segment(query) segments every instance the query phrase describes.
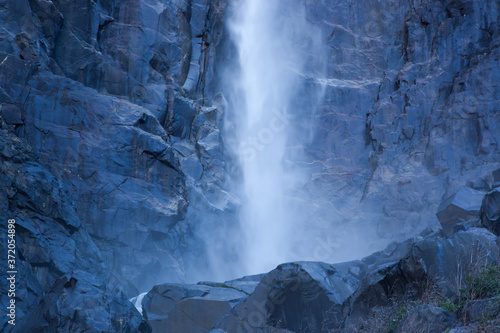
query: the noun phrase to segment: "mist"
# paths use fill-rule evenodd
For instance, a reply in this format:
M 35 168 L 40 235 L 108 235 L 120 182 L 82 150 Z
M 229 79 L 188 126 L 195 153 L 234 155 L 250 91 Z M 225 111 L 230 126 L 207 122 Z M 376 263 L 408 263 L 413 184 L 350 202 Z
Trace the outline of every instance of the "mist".
M 284 262 L 306 259 L 313 256 L 317 242 L 314 238 L 320 231 L 316 221 L 307 220 L 306 213 L 297 209 L 296 201 L 302 198 L 296 196 L 296 190 L 301 188 L 309 181 L 312 170 L 307 167 L 307 159 L 304 149 L 311 142 L 316 124 L 316 108 L 320 103 L 325 87 L 321 84 L 308 82 L 308 71 L 315 71 L 316 76 L 323 68 L 322 64 L 312 57 L 324 57 L 326 53 L 320 30 L 306 20 L 305 4 L 297 1 L 285 4 L 275 1 L 258 0 L 237 2 L 228 23 L 229 33 L 237 51 L 237 71 L 226 75 L 226 88 L 229 105 L 226 115 L 226 144 L 229 150 L 236 158 L 239 174 L 232 186 L 241 203 L 239 222 L 242 239 L 239 249 L 241 274 L 253 274 L 268 271 Z M 308 94 L 309 105 L 301 104 L 302 94 Z
M 358 259 L 385 248 L 391 242 L 404 240 L 418 235 L 427 228 L 434 230 L 440 228 L 435 213 L 446 185 L 429 173 L 427 167 L 410 155 L 401 154 L 397 145 L 377 146 L 377 128 L 373 131 L 369 128 L 372 117 L 378 113 L 377 97 L 385 74 L 384 69 L 371 64 L 374 58 L 365 56 L 375 48 L 381 53 L 393 51 L 384 47 L 378 35 L 391 28 L 386 21 L 366 22 L 357 30 L 349 31 L 327 19 L 329 14 L 301 0 L 287 2 L 256 0 L 241 0 L 230 3 L 226 9 L 225 26 L 229 47 L 219 71 L 220 87 L 226 101 L 221 132 L 224 145 L 227 176 L 226 189 L 235 202 L 234 215 L 212 221 L 197 234 L 204 240 L 208 262 L 207 271 L 199 270 L 189 273 L 191 279 L 223 280 L 267 272 L 282 263 L 296 261 L 317 261 L 335 263 Z M 340 16 L 334 18 L 341 23 L 348 18 Z

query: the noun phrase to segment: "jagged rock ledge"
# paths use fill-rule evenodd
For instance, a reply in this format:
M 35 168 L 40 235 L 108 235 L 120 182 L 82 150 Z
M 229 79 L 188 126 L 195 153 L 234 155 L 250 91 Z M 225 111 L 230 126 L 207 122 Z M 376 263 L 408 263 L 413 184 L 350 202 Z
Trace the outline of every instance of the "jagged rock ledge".
M 474 332 L 480 325 L 499 328 L 500 303 L 494 298 L 484 300 L 464 293 L 473 279 L 479 278 L 484 271 L 491 271 L 500 289 L 500 271 L 495 269 L 500 257 L 500 241 L 497 233 L 499 204 L 497 189 L 483 193 L 469 189 L 462 189 L 455 195 L 443 201 L 439 214 L 444 229 L 437 232 L 430 231 L 403 242 L 390 244 L 386 249 L 359 260 L 335 264 L 319 262 L 294 262 L 282 264 L 266 274 L 246 277 L 222 283 L 201 282 L 195 285 L 167 284 L 155 286 L 144 298 L 142 304 L 143 315 L 155 332 L 306 332 L 409 332 L 416 331 L 443 332 L 448 329 L 458 332 Z M 485 314 L 495 319 L 485 323 Z

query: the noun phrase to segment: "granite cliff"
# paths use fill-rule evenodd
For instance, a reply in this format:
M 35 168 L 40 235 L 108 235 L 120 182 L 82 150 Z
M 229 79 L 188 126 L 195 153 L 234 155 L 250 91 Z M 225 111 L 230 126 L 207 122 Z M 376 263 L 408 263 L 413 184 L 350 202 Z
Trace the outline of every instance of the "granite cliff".
M 284 328 L 290 331 L 347 329 L 361 314 L 355 310 L 388 305 L 392 296 L 407 290 L 422 292 L 424 276 L 447 282 L 453 278 L 432 271 L 443 256 L 438 252 L 450 242 L 467 251 L 476 240 L 485 245 L 488 265 L 498 260 L 497 236 L 469 224 L 456 234 L 455 223 L 477 218 L 494 233 L 498 218 L 497 191 L 500 163 L 500 49 L 499 4 L 494 0 L 390 1 L 308 0 L 293 2 L 304 8 L 305 19 L 316 27 L 323 52 L 311 55 L 302 75 L 302 92 L 292 100 L 296 107 L 290 122 L 305 153 L 294 165 L 310 176 L 305 185 L 289 192 L 298 214 L 316 222 L 315 232 L 302 225 L 296 228 L 320 249 L 305 260 L 335 262 L 357 259 L 349 264 L 297 263 L 283 264 L 270 273 L 225 283 L 231 287 L 221 292 L 211 282 L 203 285 L 159 285 L 231 277 L 239 272 L 231 267 L 239 260 L 238 243 L 227 239 L 239 233 L 238 213 L 242 198 L 234 190 L 240 176 L 238 163 L 226 143 L 233 96 L 226 80 L 237 67 L 234 41 L 228 35 L 226 23 L 238 2 L 223 0 L 96 0 L 5 0 L 0 3 L 0 210 L 2 235 L 7 235 L 7 219 L 16 219 L 18 286 L 16 331 L 148 331 L 170 311 L 182 312 L 182 292 L 190 289 L 187 305 L 201 312 L 206 300 L 215 306 L 205 322 L 192 324 L 202 331 L 215 328 L 232 332 L 237 322 L 262 331 Z M 160 290 L 176 293 L 155 318 L 147 306 Z M 264 310 L 250 308 L 283 293 L 295 301 L 287 308 L 278 302 Z M 155 286 L 144 302 L 145 318 L 126 300 Z M 5 309 L 8 303 L 6 279 L 1 279 L 1 306 Z M 373 302 L 372 291 L 383 289 L 386 301 Z M 338 315 L 335 320 L 322 313 L 330 308 Z M 1 330 L 13 329 L 2 315 Z M 257 313 L 262 320 L 249 319 L 244 313 Z M 480 200 L 474 209 L 462 202 Z M 360 258 L 391 245 L 373 257 Z M 299 323 L 296 314 L 309 311 Z M 319 295 L 314 302 L 307 299 L 307 294 Z M 308 53 L 307 45 L 299 45 L 300 52 Z M 2 249 L 7 249 L 7 238 L 2 237 Z M 312 127 L 303 128 L 307 116 Z M 437 235 L 442 222 L 445 234 Z

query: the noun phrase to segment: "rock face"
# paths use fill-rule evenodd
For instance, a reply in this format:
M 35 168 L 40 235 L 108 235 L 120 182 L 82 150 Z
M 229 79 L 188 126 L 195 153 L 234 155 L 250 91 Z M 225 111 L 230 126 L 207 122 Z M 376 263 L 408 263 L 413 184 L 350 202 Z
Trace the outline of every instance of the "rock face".
M 322 37 L 329 46 L 324 79 L 314 73 L 309 84 L 324 84 L 324 98 L 315 112 L 306 94 L 297 97 L 300 103 L 318 118 L 312 140 L 306 144 L 310 159 L 308 164 L 316 167 L 310 182 L 299 197 L 311 199 L 302 202 L 306 211 L 311 201 L 320 203 L 309 216 L 325 220 L 324 225 L 337 225 L 333 230 L 338 234 L 339 254 L 334 260 L 343 260 L 351 251 L 341 252 L 354 241 L 348 234 L 357 233 L 367 247 L 359 250 L 370 254 L 377 245 L 372 239 L 404 239 L 428 227 L 439 228 L 435 214 L 440 202 L 456 193 L 467 181 L 484 176 L 498 168 L 499 119 L 497 115 L 499 91 L 495 78 L 499 73 L 499 49 L 498 8 L 493 1 L 446 1 L 359 1 L 354 4 L 346 1 L 306 2 L 307 18 L 322 30 Z M 300 123 L 308 123 L 305 119 L 297 116 Z M 317 55 L 317 62 L 325 58 Z M 377 223 L 366 223 L 374 218 Z
M 6 323 L 10 318 L 4 315 L 0 322 L 1 331 L 28 332 L 55 331 L 89 331 L 150 332 L 151 328 L 125 298 L 109 291 L 106 286 L 106 279 L 104 262 L 99 250 L 83 226 L 75 210 L 75 206 L 69 189 L 39 162 L 40 158 L 26 142 L 4 129 L 0 129 L 0 182 L 2 189 L 0 193 L 0 208 L 1 216 L 16 220 L 15 227 L 15 241 L 17 251 L 15 292 L 16 316 L 15 327 Z M 5 274 L 0 283 L 2 306 L 6 308 L 10 298 L 7 294 L 9 287 Z M 1 233 L 7 234 L 7 224 L 2 222 L 0 229 Z M 7 237 L 2 237 L 2 248 L 7 249 Z
M 238 262 L 238 199 L 230 190 L 239 177 L 236 163 L 224 147 L 225 115 L 230 111 L 223 95 L 231 95 L 223 80 L 232 71 L 237 55 L 223 25 L 233 9 L 225 0 L 127 0 L 119 1 L 7 0 L 0 3 L 0 216 L 17 220 L 19 286 L 18 331 L 149 331 L 149 327 L 125 299 L 160 283 L 202 279 L 207 274 L 233 275 L 229 269 L 212 269 Z M 303 94 L 296 94 L 291 124 L 301 134 L 290 144 L 300 144 L 306 154 L 303 161 L 292 161 L 293 167 L 305 169 L 310 177 L 306 185 L 289 193 L 296 210 L 322 227 L 316 234 L 333 236 L 323 260 L 342 261 L 378 250 L 394 240 L 403 241 L 428 227 L 440 229 L 436 214 L 440 202 L 451 197 L 465 184 L 476 191 L 491 191 L 499 186 L 500 120 L 498 113 L 500 65 L 499 8 L 494 0 L 395 1 L 325 1 L 303 1 L 306 19 L 318 28 L 325 53 L 314 55 L 304 76 Z M 499 257 L 495 237 L 484 230 L 467 227 L 447 239 L 435 237 L 389 245 L 386 251 L 346 265 L 311 263 L 285 264 L 263 277 L 255 290 L 241 288 L 212 298 L 220 286 L 171 287 L 209 294 L 165 300 L 170 310 L 145 309 L 158 314 L 153 325 L 176 325 L 161 310 L 181 316 L 185 308 L 202 314 L 207 301 L 211 311 L 200 322 L 181 317 L 179 322 L 201 330 L 211 326 L 231 331 L 237 327 L 250 327 L 256 331 L 344 329 L 374 306 L 389 304 L 396 295 L 421 292 L 421 279 L 436 279 L 443 293 L 453 295 L 456 269 L 475 253 L 488 253 L 484 260 L 491 262 Z M 482 201 L 481 222 L 498 236 L 498 191 L 493 191 Z M 456 197 L 440 209 L 447 234 L 452 234 L 458 208 L 463 220 L 477 211 L 458 202 Z M 1 305 L 7 305 L 5 279 L 1 279 Z M 461 196 L 471 201 L 478 193 L 463 189 Z M 309 237 L 308 223 L 294 230 Z M 309 93 L 321 87 L 320 101 Z M 0 321 L 1 330 L 7 330 L 5 315 Z M 307 45 L 299 46 L 300 52 L 308 53 Z M 284 295 L 289 302 L 275 302 Z
M 200 237 L 206 229 L 222 230 L 226 225 L 214 223 L 233 216 L 237 203 L 224 189 L 225 169 L 220 129 L 225 98 L 215 95 L 217 51 L 221 42 L 224 1 L 83 1 L 7 0 L 0 5 L 0 96 L 2 219 L 15 218 L 17 222 L 19 281 L 18 290 L 17 327 L 20 332 L 40 330 L 146 332 L 151 329 L 126 299 L 166 279 L 184 281 L 191 270 L 206 271 L 206 248 Z M 0 322 L 2 331 L 13 327 L 6 325 L 7 317 L 3 316 Z M 7 305 L 6 288 L 2 288 L 1 305 Z M 6 223 L 1 223 L 2 232 L 6 232 Z M 186 263 L 184 258 L 200 258 Z M 231 252 L 223 248 L 218 254 Z M 5 237 L 1 245 L 6 248 Z
M 214 94 L 216 54 L 221 37 L 223 2 L 194 1 L 189 3 L 157 1 L 76 1 L 27 1 L 8 1 L 1 9 L 2 24 L 7 29 L 2 39 L 0 95 L 2 126 L 29 143 L 40 158 L 40 163 L 69 189 L 75 202 L 77 216 L 98 246 L 104 259 L 107 283 L 131 296 L 166 279 L 184 281 L 191 265 L 199 267 L 199 263 L 184 264 L 184 257 L 198 257 L 205 249 L 198 235 L 214 223 L 224 211 L 234 209 L 233 199 L 224 190 L 225 167 L 219 127 L 224 105 L 222 96 L 211 107 Z M 202 210 L 205 218 L 202 222 L 198 212 Z

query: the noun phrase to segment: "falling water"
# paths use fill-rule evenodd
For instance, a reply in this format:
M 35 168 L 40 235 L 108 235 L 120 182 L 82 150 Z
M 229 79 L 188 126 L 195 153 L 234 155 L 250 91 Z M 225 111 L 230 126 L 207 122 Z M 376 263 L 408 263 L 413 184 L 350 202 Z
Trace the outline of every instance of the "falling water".
M 290 152 L 290 142 L 297 133 L 290 121 L 296 112 L 292 102 L 304 77 L 301 73 L 307 59 L 300 51 L 305 46 L 300 44 L 315 37 L 309 36 L 310 30 L 305 19 L 304 10 L 300 4 L 280 3 L 280 1 L 260 0 L 244 0 L 239 2 L 230 27 L 230 32 L 238 52 L 239 72 L 232 77 L 233 90 L 231 108 L 232 112 L 233 134 L 232 140 L 228 140 L 238 158 L 242 174 L 241 195 L 242 206 L 240 216 L 244 237 L 241 247 L 241 260 L 245 264 L 244 273 L 264 272 L 271 269 L 280 263 L 298 259 L 291 255 L 293 251 L 294 226 L 298 217 L 291 214 L 291 208 L 285 197 L 286 191 L 304 181 L 305 174 L 292 167 L 294 158 Z M 296 149 L 293 155 L 297 155 Z

